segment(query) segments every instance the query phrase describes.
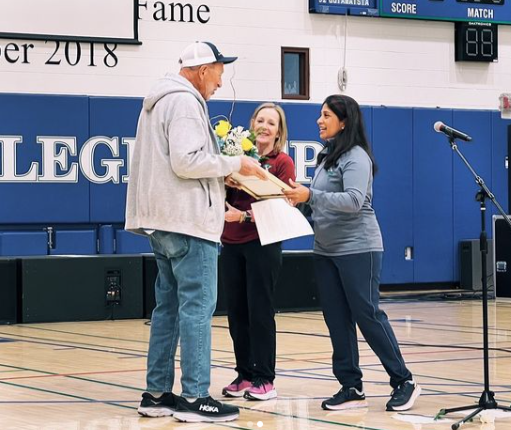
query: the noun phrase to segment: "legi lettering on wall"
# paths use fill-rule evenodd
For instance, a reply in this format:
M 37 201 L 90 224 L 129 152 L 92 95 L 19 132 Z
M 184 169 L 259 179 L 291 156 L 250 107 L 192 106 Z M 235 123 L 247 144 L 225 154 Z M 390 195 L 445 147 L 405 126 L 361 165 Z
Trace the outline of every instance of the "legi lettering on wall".
M 72 136 L 37 136 L 36 143 L 41 146 L 38 157 L 29 156 L 23 151 L 25 143 L 22 136 L 0 136 L 0 183 L 50 183 L 75 184 L 79 182 L 80 177 L 79 172 L 88 181 L 95 184 L 114 184 L 127 183 L 129 178 L 129 161 L 136 139 L 132 137 L 117 137 L 95 136 L 90 138 L 78 149 L 77 138 Z M 312 176 L 310 169 L 316 165 L 316 156 L 323 147 L 319 142 L 301 141 L 291 141 L 287 144 L 293 151 L 295 161 L 297 182 L 310 183 Z M 97 152 L 104 153 L 105 149 L 111 155 L 106 158 L 99 158 Z M 121 145 L 126 147 L 126 157 L 121 157 Z M 313 149 L 315 156 L 311 158 L 306 156 L 307 151 Z

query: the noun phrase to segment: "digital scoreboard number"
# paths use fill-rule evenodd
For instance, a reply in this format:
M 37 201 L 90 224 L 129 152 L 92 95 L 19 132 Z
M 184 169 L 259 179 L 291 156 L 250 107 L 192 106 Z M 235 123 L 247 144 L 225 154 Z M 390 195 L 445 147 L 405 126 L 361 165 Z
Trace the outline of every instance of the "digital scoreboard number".
M 498 29 L 496 25 L 485 23 L 475 23 L 457 22 L 455 25 L 455 61 L 462 61 L 493 62 L 498 60 Z

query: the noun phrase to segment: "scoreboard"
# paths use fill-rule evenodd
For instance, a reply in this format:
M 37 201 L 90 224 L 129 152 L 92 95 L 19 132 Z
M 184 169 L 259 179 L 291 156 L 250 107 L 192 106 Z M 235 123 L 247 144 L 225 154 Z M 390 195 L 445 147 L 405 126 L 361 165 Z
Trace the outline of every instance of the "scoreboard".
M 454 21 L 487 22 L 495 24 L 506 24 L 511 25 L 511 0 L 379 0 L 379 16 L 398 18 L 437 20 Z
M 511 0 L 309 0 L 309 12 L 332 14 L 341 14 L 375 16 L 397 18 L 470 22 L 486 22 L 496 24 L 504 24 L 511 25 Z

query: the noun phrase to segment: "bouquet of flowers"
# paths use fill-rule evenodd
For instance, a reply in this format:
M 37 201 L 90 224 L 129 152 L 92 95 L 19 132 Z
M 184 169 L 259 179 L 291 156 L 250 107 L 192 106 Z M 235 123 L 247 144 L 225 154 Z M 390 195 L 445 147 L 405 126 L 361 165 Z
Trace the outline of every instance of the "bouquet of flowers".
M 221 120 L 216 123 L 214 128 L 218 143 L 222 154 L 232 156 L 246 155 L 256 159 L 256 160 L 260 160 L 255 143 L 255 141 L 257 134 L 250 130 L 246 130 L 241 126 L 233 127 L 228 120 Z

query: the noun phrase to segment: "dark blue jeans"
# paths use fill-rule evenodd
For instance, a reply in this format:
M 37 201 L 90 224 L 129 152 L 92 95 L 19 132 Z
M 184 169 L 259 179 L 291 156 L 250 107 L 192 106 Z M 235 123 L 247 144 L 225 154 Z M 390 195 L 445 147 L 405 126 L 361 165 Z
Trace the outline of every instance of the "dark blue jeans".
M 366 341 L 380 360 L 390 377 L 390 384 L 394 389 L 403 382 L 413 378 L 406 366 L 393 330 L 384 311 L 379 308 L 379 286 L 383 252 L 368 252 L 358 254 L 330 257 L 314 255 L 316 277 L 324 317 L 328 327 L 333 348 L 333 373 L 344 388 L 362 387 L 362 372 L 359 366 L 359 356 L 356 326 L 358 325 Z

